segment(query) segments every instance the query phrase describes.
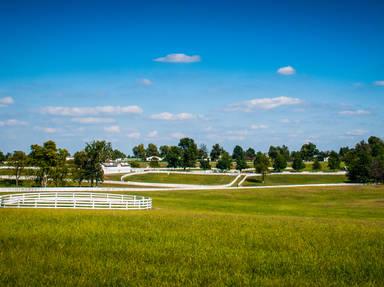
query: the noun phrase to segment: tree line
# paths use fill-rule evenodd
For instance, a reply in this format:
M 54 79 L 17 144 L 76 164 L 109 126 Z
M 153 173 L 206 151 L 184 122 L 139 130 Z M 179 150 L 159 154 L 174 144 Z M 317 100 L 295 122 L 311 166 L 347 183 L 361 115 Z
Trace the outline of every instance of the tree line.
M 177 145 L 163 145 L 158 148 L 152 142 L 145 147 L 143 143 L 136 146 L 132 149 L 134 157 L 144 160 L 149 156 L 161 156 L 169 168 L 193 168 L 198 166 L 202 169 L 207 170 L 212 168 L 212 162 L 216 162 L 216 168 L 222 171 L 229 170 L 234 166 L 239 171 L 248 168 L 254 168 L 256 172 L 262 173 L 263 181 L 270 168 L 279 173 L 288 167 L 288 162 L 292 162 L 292 169 L 298 172 L 306 167 L 305 162 L 311 162 L 311 169 L 317 171 L 322 169 L 322 162 L 327 161 L 329 170 L 337 170 L 341 168 L 341 163 L 344 162 L 348 177 L 352 182 L 371 182 L 382 183 L 384 179 L 384 143 L 382 139 L 372 136 L 366 141 L 361 141 L 353 148 L 343 147 L 336 151 L 319 151 L 314 143 L 306 143 L 297 151 L 290 151 L 287 146 L 270 146 L 268 153 L 257 152 L 251 147 L 245 150 L 240 145 L 236 145 L 231 154 L 218 144 L 214 144 L 209 152 L 205 144 L 198 146 L 192 138 L 182 138 Z M 86 144 L 84 149 L 75 153 L 72 161 L 66 161 L 70 153 L 65 149 L 57 147 L 54 141 L 48 141 L 41 145 L 32 145 L 30 153 L 26 154 L 22 151 L 18 151 L 5 155 L 0 150 L 0 162 L 4 162 L 13 167 L 13 175 L 15 176 L 17 186 L 23 170 L 26 166 L 33 166 L 36 182 L 42 186 L 47 186 L 49 179 L 57 186 L 65 185 L 69 178 L 81 185 L 84 181 L 92 185 L 96 185 L 103 181 L 103 170 L 101 164 L 109 159 L 126 158 L 125 154 L 117 149 L 113 149 L 111 143 L 104 141 L 94 141 Z

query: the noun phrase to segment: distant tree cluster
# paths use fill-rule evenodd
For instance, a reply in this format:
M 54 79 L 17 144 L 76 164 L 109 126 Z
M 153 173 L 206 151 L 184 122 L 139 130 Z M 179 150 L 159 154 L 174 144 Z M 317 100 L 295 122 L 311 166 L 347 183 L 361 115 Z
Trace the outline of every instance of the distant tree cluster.
M 216 162 L 216 168 L 222 171 L 230 170 L 234 168 L 241 171 L 253 165 L 256 172 L 261 174 L 263 182 L 271 167 L 276 172 L 282 172 L 287 168 L 289 163 L 294 171 L 299 171 L 310 168 L 306 163 L 311 162 L 311 170 L 320 171 L 327 163 L 329 170 L 339 170 L 345 167 L 349 179 L 354 182 L 369 182 L 382 183 L 384 179 L 384 141 L 377 137 L 370 137 L 367 142 L 362 141 L 353 148 L 345 147 L 340 148 L 339 152 L 333 151 L 320 151 L 314 143 L 306 143 L 297 151 L 289 151 L 288 146 L 270 146 L 268 153 L 257 152 L 251 147 L 245 150 L 240 145 L 236 145 L 231 154 L 218 144 L 214 144 L 209 152 L 205 144 L 198 146 L 192 138 L 181 138 L 178 145 L 163 145 L 159 148 L 151 142 L 145 147 L 143 143 L 135 146 L 132 151 L 136 160 L 130 161 L 131 167 L 140 167 L 139 160 L 145 161 L 149 157 L 157 156 L 162 158 L 170 168 L 190 168 L 199 167 L 204 170 L 212 169 L 212 162 Z M 128 157 L 123 152 L 112 148 L 111 143 L 104 141 L 94 141 L 86 144 L 85 148 L 75 153 L 72 161 L 68 161 L 69 153 L 66 149 L 58 148 L 54 141 L 48 141 L 41 145 L 33 144 L 29 155 L 22 151 L 17 151 L 5 154 L 0 151 L 0 163 L 5 163 L 12 167 L 12 173 L 18 186 L 21 177 L 27 166 L 33 166 L 36 183 L 41 186 L 47 186 L 49 181 L 58 186 L 66 185 L 69 179 L 81 185 L 84 181 L 93 186 L 103 181 L 103 174 L 102 163 L 111 160 L 122 159 Z M 158 161 L 150 161 L 150 167 L 159 167 Z

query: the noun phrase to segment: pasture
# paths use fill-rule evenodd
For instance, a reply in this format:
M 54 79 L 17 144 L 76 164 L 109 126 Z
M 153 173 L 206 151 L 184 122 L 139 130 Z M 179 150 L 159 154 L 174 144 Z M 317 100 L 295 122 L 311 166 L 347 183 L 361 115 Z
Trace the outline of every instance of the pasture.
M 159 183 L 189 184 L 206 185 L 222 185 L 227 184 L 234 180 L 235 176 L 217 174 L 217 175 L 188 174 L 170 173 L 147 173 L 145 174 L 137 174 L 129 176 L 123 179 L 126 181 L 138 182 Z
M 0 232 L 0 286 L 195 286 L 382 286 L 384 281 L 384 186 L 350 186 L 336 187 L 251 190 L 161 191 L 152 192 L 136 191 L 137 195 L 152 196 L 154 209 L 150 211 L 123 211 L 4 209 L 0 210 L 2 221 Z
M 267 175 L 263 184 L 261 176 L 253 176 L 247 177 L 247 179 L 243 182 L 242 186 L 256 186 L 265 185 L 269 186 L 272 185 L 309 184 L 337 183 L 341 183 L 348 182 L 346 175 L 325 174 L 287 174 L 283 175 L 276 174 L 272 175 Z

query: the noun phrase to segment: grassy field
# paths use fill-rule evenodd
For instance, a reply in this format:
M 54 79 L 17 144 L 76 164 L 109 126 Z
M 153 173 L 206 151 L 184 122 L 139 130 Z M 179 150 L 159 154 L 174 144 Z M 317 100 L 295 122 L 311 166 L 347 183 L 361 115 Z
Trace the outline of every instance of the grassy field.
M 0 232 L 0 286 L 243 286 L 384 286 L 384 187 L 358 186 L 355 187 L 309 188 L 230 191 L 226 190 L 154 192 L 137 192 L 137 194 L 153 196 L 155 210 L 148 211 L 114 211 L 6 209 L 0 211 L 2 222 Z
M 212 185 L 221 185 L 230 183 L 236 176 L 218 175 L 207 175 L 191 174 L 159 173 L 147 173 L 145 174 L 139 174 L 130 176 L 123 179 L 126 181 L 147 182 L 152 183 L 165 183 L 186 184 Z
M 290 174 L 288 175 L 267 175 L 263 184 L 260 176 L 253 176 L 249 177 L 243 182 L 243 186 L 249 186 L 270 185 L 278 185 L 301 184 L 310 184 L 333 183 L 340 183 L 347 182 L 347 177 L 344 175 L 311 175 Z

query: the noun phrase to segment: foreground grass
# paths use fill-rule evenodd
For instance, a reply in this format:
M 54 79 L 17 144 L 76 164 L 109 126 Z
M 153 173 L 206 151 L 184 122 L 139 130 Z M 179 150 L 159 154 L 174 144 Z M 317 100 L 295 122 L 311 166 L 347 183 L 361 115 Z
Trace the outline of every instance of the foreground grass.
M 139 174 L 130 176 L 123 179 L 126 181 L 147 182 L 152 183 L 165 183 L 186 184 L 211 185 L 221 185 L 230 183 L 236 176 L 220 175 L 211 175 L 189 174 L 165 173 L 147 173 L 145 174 Z
M 316 174 L 311 175 L 297 174 L 291 174 L 287 175 L 267 175 L 263 184 L 261 176 L 253 176 L 249 177 L 244 181 L 243 186 L 247 186 L 270 185 L 278 185 L 299 184 L 310 184 L 333 183 L 340 183 L 347 182 L 347 177 L 344 175 L 336 175 L 328 174 L 330 175 Z
M 381 286 L 384 281 L 384 187 L 356 187 L 279 189 L 235 191 L 223 190 L 202 191 L 142 192 L 136 193 L 153 197 L 155 210 L 140 212 L 68 210 L 0 210 L 2 221 L 0 232 L 0 286 L 219 286 Z

